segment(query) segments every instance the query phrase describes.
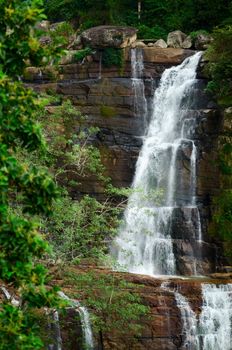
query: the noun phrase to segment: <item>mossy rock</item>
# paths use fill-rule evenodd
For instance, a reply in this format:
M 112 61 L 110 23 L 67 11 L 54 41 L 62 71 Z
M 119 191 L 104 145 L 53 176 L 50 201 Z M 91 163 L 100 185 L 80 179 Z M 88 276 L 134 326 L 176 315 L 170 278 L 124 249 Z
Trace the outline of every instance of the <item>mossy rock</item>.
M 102 105 L 100 108 L 100 112 L 101 116 L 105 117 L 106 118 L 110 118 L 115 116 L 116 115 L 116 111 L 114 107 Z

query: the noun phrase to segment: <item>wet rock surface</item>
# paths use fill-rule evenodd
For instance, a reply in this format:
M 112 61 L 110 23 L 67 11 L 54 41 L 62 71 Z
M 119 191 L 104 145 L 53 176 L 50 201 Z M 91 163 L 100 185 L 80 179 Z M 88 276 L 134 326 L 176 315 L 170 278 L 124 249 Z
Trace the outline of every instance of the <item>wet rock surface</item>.
M 182 350 L 186 349 L 184 345 L 185 337 L 183 330 L 183 321 L 180 310 L 176 303 L 175 292 L 180 293 L 187 301 L 192 310 L 198 319 L 202 310 L 202 284 L 213 284 L 218 285 L 232 282 L 230 274 L 225 275 L 223 280 L 219 274 L 213 278 L 209 277 L 201 277 L 187 278 L 163 276 L 161 277 L 152 277 L 143 275 L 115 272 L 102 268 L 97 268 L 94 266 L 81 266 L 75 270 L 77 274 L 88 272 L 90 270 L 100 275 L 113 273 L 116 278 L 123 279 L 132 284 L 130 288 L 131 292 L 134 291 L 140 295 L 142 303 L 149 307 L 149 313 L 140 320 L 142 327 L 140 334 L 133 339 L 129 336 L 121 335 L 119 331 L 104 332 L 101 336 L 96 331 L 94 334 L 94 350 L 102 349 L 109 350 Z M 69 336 L 69 340 L 76 346 L 78 336 L 80 344 L 80 331 L 76 333 L 77 337 L 75 336 L 75 332 L 78 321 L 73 322 L 72 316 L 68 314 L 69 324 L 73 329 Z M 76 293 L 72 286 L 63 286 L 61 281 L 61 287 L 65 289 L 70 293 Z M 62 330 L 63 337 L 67 334 Z M 81 350 L 83 350 L 79 344 Z
M 106 168 L 106 174 L 112 178 L 113 185 L 120 187 L 129 187 L 133 178 L 136 162 L 142 143 L 142 136 L 144 132 L 144 120 L 142 115 L 135 111 L 135 99 L 132 87 L 130 56 L 130 49 L 124 49 L 125 60 L 123 70 L 113 66 L 108 68 L 102 67 L 99 52 L 92 62 L 65 64 L 60 65 L 57 72 L 52 72 L 31 67 L 27 69 L 27 73 L 25 77 L 28 86 L 32 86 L 36 91 L 53 91 L 66 99 L 70 99 L 83 115 L 87 115 L 86 126 L 97 126 L 99 131 L 92 140 L 94 144 L 98 146 L 102 155 L 102 160 Z M 208 274 L 220 268 L 221 254 L 220 243 L 212 241 L 207 232 L 211 214 L 212 196 L 219 192 L 220 182 L 216 160 L 217 158 L 218 140 L 228 133 L 229 118 L 224 117 L 209 94 L 205 90 L 208 81 L 199 73 L 191 99 L 191 108 L 185 116 L 186 120 L 185 125 L 188 130 L 188 120 L 194 120 L 195 126 L 194 130 L 189 129 L 190 134 L 196 145 L 198 151 L 196 169 L 197 174 L 196 199 L 200 212 L 203 241 L 201 245 L 202 253 L 201 261 L 198 265 L 201 273 L 205 270 Z M 190 166 L 192 147 L 191 143 L 186 141 L 182 145 L 177 154 L 177 160 L 178 164 L 176 177 L 177 185 L 177 209 L 173 211 L 174 220 L 171 228 L 172 234 L 175 239 L 175 250 L 180 256 L 178 273 L 191 274 L 188 267 L 198 247 L 193 246 L 192 242 L 197 229 L 196 225 L 188 223 L 188 216 L 196 216 L 194 210 L 185 207 L 186 201 L 190 186 Z M 144 47 L 143 51 L 144 63 L 143 79 L 148 107 L 148 121 L 151 115 L 153 96 L 162 74 L 165 69 L 180 63 L 187 57 L 192 55 L 195 51 L 171 48 Z M 103 198 L 103 189 L 94 177 L 81 179 L 81 193 L 74 187 L 70 188 L 70 192 L 73 198 L 77 199 L 84 194 L 90 194 L 95 196 L 99 199 Z M 73 131 L 78 130 L 78 120 L 74 120 Z M 51 112 L 55 111 L 56 106 L 50 106 Z M 229 115 L 231 111 L 227 111 L 224 115 Z M 183 182 L 177 183 L 181 177 Z M 79 182 L 80 178 L 73 178 Z M 182 262 L 185 267 L 180 268 Z M 215 259 L 215 248 L 217 252 Z

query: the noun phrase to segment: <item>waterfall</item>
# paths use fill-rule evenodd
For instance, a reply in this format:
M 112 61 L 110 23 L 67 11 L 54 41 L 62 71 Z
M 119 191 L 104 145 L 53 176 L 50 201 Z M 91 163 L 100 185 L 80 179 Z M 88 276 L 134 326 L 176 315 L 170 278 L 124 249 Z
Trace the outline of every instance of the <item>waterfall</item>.
M 132 79 L 131 77 L 132 83 L 132 88 L 134 95 L 134 110 L 136 115 L 138 116 L 142 116 L 143 118 L 145 132 L 147 129 L 147 116 L 148 112 L 147 107 L 147 101 L 145 95 L 145 88 L 143 78 L 144 67 L 143 60 L 143 51 L 142 49 L 138 49 L 134 48 L 136 49 L 131 49 L 131 65 Z
M 186 298 L 178 292 L 176 290 L 175 294 L 174 292 L 177 305 L 180 310 L 182 322 L 182 333 L 184 337 L 183 344 L 183 348 L 187 350 L 200 350 L 200 346 L 199 339 L 197 335 L 198 325 L 198 323 L 196 315 L 191 308 Z
M 52 323 L 49 326 L 50 329 L 53 335 L 54 341 L 54 343 L 48 345 L 48 350 L 62 350 L 62 340 L 60 326 L 59 314 L 57 310 L 53 310 L 51 315 L 52 319 Z
M 133 191 L 128 200 L 128 204 L 124 214 L 124 220 L 112 245 L 112 253 L 121 269 L 125 269 L 130 272 L 152 275 L 163 274 L 174 275 L 176 270 L 170 229 L 173 209 L 178 205 L 176 196 L 177 182 L 177 162 L 178 154 L 186 144 L 192 153 L 189 160 L 190 167 L 189 184 L 190 190 L 185 201 L 186 206 L 195 206 L 196 166 L 196 159 L 197 151 L 193 140 L 191 130 L 194 130 L 193 122 L 188 116 L 188 110 L 191 105 L 191 93 L 195 84 L 196 70 L 202 53 L 197 53 L 184 61 L 181 65 L 164 70 L 159 86 L 155 92 L 153 103 L 153 114 L 137 161 L 135 174 L 132 186 Z M 134 63 L 133 76 L 136 71 L 141 72 L 141 65 Z M 132 58 L 136 55 L 136 51 L 132 51 Z M 162 193 L 163 200 L 158 200 Z M 197 231 L 199 231 L 200 223 L 198 223 Z
M 58 292 L 59 296 L 64 299 L 69 301 L 77 310 L 79 313 L 81 321 L 82 329 L 84 337 L 84 343 L 85 341 L 84 348 L 87 350 L 92 350 L 94 349 L 94 345 L 93 336 L 91 325 L 89 314 L 89 313 L 86 307 L 82 306 L 81 305 L 78 301 L 71 299 L 66 295 L 62 292 Z
M 183 349 L 190 350 L 232 350 L 232 284 L 222 285 L 206 284 L 202 284 L 202 295 L 203 301 L 201 313 L 198 320 L 196 315 L 191 308 L 186 298 L 178 292 L 174 292 L 177 305 L 180 310 L 182 321 L 182 331 L 184 338 Z
M 222 285 L 217 286 L 212 284 L 205 284 L 202 286 L 203 300 L 203 304 L 202 311 L 200 316 L 199 323 L 200 336 L 202 339 L 202 350 L 232 350 L 232 284 Z

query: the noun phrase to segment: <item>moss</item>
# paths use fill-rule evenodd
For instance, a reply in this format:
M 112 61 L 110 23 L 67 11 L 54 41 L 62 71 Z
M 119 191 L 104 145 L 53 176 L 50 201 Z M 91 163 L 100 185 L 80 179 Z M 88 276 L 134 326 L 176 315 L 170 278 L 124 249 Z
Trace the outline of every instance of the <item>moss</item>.
M 102 52 L 102 63 L 104 67 L 107 67 L 116 66 L 120 68 L 122 67 L 124 62 L 123 55 L 123 51 L 122 49 L 114 48 L 105 48 Z
M 74 57 L 75 61 L 80 62 L 87 56 L 92 54 L 93 52 L 91 48 L 87 47 L 86 48 L 79 50 L 75 53 Z
M 23 78 L 27 81 L 32 81 L 36 79 L 36 77 L 39 73 L 39 69 L 35 67 L 28 67 L 24 70 L 23 74 Z
M 114 107 L 102 105 L 100 108 L 101 117 L 102 116 L 108 118 L 114 117 L 116 115 L 116 111 Z
M 57 80 L 58 76 L 58 69 L 57 71 L 56 67 L 52 66 L 49 66 L 45 67 L 42 71 L 42 72 L 49 81 L 53 81 L 53 82 Z

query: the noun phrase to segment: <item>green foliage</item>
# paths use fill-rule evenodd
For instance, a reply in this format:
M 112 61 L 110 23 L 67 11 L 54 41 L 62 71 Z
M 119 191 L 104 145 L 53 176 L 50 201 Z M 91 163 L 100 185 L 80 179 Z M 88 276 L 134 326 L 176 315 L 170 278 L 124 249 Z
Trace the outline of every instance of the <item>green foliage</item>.
M 205 30 L 196 30 L 198 31 L 194 31 L 189 34 L 193 40 L 194 41 L 196 40 L 197 36 L 201 34 L 206 35 L 210 34 Z
M 101 162 L 101 157 L 99 149 L 93 146 L 90 141 L 98 132 L 98 128 L 94 127 L 85 128 L 86 117 L 81 115 L 79 111 L 75 108 L 69 100 L 67 100 L 60 105 L 55 107 L 54 113 L 47 113 L 42 110 L 37 117 L 41 124 L 48 141 L 49 141 L 49 150 L 44 158 L 36 159 L 31 159 L 32 162 L 38 162 L 42 165 L 49 166 L 50 170 L 58 182 L 61 177 L 67 183 L 70 177 L 74 180 L 79 180 L 83 177 L 86 177 L 95 174 L 99 180 L 106 181 L 107 179 L 103 176 L 104 168 Z M 46 95 L 44 102 L 46 103 L 48 99 Z
M 231 0 L 220 0 L 216 1 L 212 0 L 142 0 L 141 16 L 140 20 L 138 19 L 137 6 L 138 2 L 131 0 L 124 1 L 122 0 L 65 0 L 46 0 L 46 7 L 48 16 L 53 19 L 77 19 L 82 30 L 96 25 L 109 24 L 128 25 L 137 27 L 139 30 L 139 38 L 155 39 L 164 38 L 168 32 L 179 29 L 185 32 L 197 31 L 200 27 L 204 30 L 212 30 L 214 27 L 223 23 L 231 24 Z
M 78 7 L 76 3 L 75 5 L 75 1 L 59 0 L 45 0 L 45 7 L 46 13 L 50 19 L 55 20 L 68 20 L 73 18 L 78 15 Z
M 51 38 L 51 42 L 49 45 L 54 50 L 60 47 L 65 48 L 69 43 L 70 37 L 74 34 L 74 30 L 72 25 L 70 23 L 66 22 L 61 22 L 56 25 L 54 29 L 50 29 L 48 33 L 49 37 Z
M 111 273 L 105 274 L 95 271 L 84 273 L 79 273 L 71 271 L 65 274 L 65 282 L 75 287 L 75 295 L 72 296 L 79 299 L 81 298 L 88 307 L 93 313 L 91 319 L 95 332 L 100 332 L 103 336 L 108 332 L 114 332 L 117 336 L 122 338 L 126 335 L 133 343 L 139 335 L 142 329 L 140 322 L 141 318 L 148 314 L 149 308 L 142 304 L 142 300 L 138 293 L 142 287 L 128 282 L 124 279 Z
M 75 53 L 75 60 L 78 62 L 84 61 L 82 60 L 87 56 L 92 54 L 93 52 L 91 48 L 86 47 L 86 48 L 79 50 Z
M 25 65 L 25 60 L 29 59 L 32 62 L 40 62 L 45 52 L 41 48 L 35 33 L 32 33 L 32 26 L 35 22 L 44 18 L 41 8 L 42 2 L 41 0 L 27 1 L 19 1 L 15 0 L 11 1 L 3 0 L 0 3 L 1 18 L 0 16 L 0 35 L 1 39 L 0 54 L 0 65 L 5 73 L 15 77 L 21 75 Z
M 232 240 L 231 234 L 232 230 L 232 190 L 226 190 L 214 199 L 214 204 L 216 208 L 214 215 L 214 224 L 217 226 L 214 229 L 216 234 L 220 234 L 220 237 L 225 240 Z
M 100 112 L 102 116 L 108 118 L 112 117 L 116 115 L 116 112 L 114 107 L 102 105 L 100 108 Z
M 17 289 L 17 294 L 20 299 L 20 306 L 11 305 L 11 301 L 6 301 L 0 304 L 0 349 L 10 349 L 14 350 L 21 349 L 39 349 L 42 345 L 32 312 L 33 308 L 58 305 L 56 297 L 53 290 L 47 290 L 44 286 L 47 276 L 47 272 L 41 264 L 36 263 L 35 259 L 40 259 L 44 253 L 48 253 L 50 249 L 40 233 L 38 225 L 30 214 L 46 214 L 50 213 L 53 201 L 57 197 L 58 193 L 56 186 L 46 171 L 23 163 L 16 156 L 17 147 L 24 148 L 24 152 L 32 152 L 38 149 L 45 152 L 45 144 L 39 126 L 34 120 L 35 112 L 38 108 L 33 92 L 24 88 L 21 82 L 11 80 L 22 74 L 28 59 L 34 62 L 40 62 L 46 52 L 41 48 L 32 28 L 38 20 L 44 18 L 40 7 L 42 2 L 38 0 L 24 1 L 13 0 L 13 1 L 4 0 L 0 2 L 1 19 L 0 35 L 1 39 L 0 54 L 0 186 L 0 274 L 1 283 L 11 283 L 11 286 Z M 22 214 L 18 216 L 14 209 L 17 201 L 21 202 Z
M 225 250 L 226 254 L 232 256 L 232 189 L 231 191 L 232 183 L 232 154 L 231 137 L 227 136 L 222 139 L 222 144 L 219 150 L 219 157 L 218 161 L 219 167 L 221 174 L 220 178 L 222 187 L 221 193 L 217 196 L 214 197 L 213 202 L 214 207 L 212 224 L 210 230 L 213 235 L 218 236 L 224 241 L 226 242 L 225 246 Z
M 189 32 L 199 30 L 199 28 L 206 30 L 210 30 L 215 26 L 221 23 L 226 18 L 231 15 L 230 10 L 230 0 L 220 0 L 216 1 L 210 0 L 187 0 L 183 2 L 182 0 L 144 0 L 142 3 L 142 13 L 141 24 L 145 24 L 149 27 L 159 26 L 168 32 L 179 29 L 185 32 Z
M 123 58 L 123 52 L 121 49 L 113 48 L 105 48 L 102 52 L 102 62 L 103 66 L 108 67 L 114 66 L 114 65 L 120 68 L 124 67 L 123 66 L 124 61 Z
M 114 236 L 116 228 L 119 223 L 118 217 L 121 211 L 121 205 L 114 202 L 114 198 L 121 197 L 126 195 L 126 191 L 118 190 L 108 184 L 109 180 L 104 174 L 105 170 L 102 164 L 99 149 L 93 146 L 90 141 L 99 130 L 93 127 L 85 128 L 86 118 L 80 114 L 68 99 L 59 106 L 56 106 L 52 113 L 46 113 L 42 110 L 38 113 L 38 117 L 44 130 L 46 136 L 49 143 L 48 151 L 44 157 L 40 157 L 36 154 L 18 153 L 20 159 L 26 159 L 28 166 L 33 164 L 36 167 L 45 167 L 49 165 L 50 170 L 58 182 L 78 194 L 82 190 L 80 186 L 83 178 L 88 177 L 98 179 L 103 189 L 107 184 L 108 192 L 104 194 L 106 200 L 101 203 L 94 198 L 89 196 L 85 196 L 78 201 L 73 201 L 68 194 L 66 190 L 63 190 L 62 197 L 53 204 L 52 210 L 53 214 L 51 217 L 41 221 L 41 229 L 47 232 L 47 237 L 53 248 L 53 257 L 65 261 L 72 261 L 77 262 L 81 259 L 102 259 L 108 250 L 107 246 L 110 238 Z M 54 97 L 44 96 L 39 103 L 43 106 L 49 102 L 54 100 Z
M 142 24 L 138 26 L 138 37 L 144 39 L 157 39 L 163 38 L 165 41 L 167 37 L 167 32 L 165 29 L 158 25 L 151 27 L 146 26 L 148 25 Z
M 53 216 L 45 222 L 46 228 L 49 233 L 48 237 L 54 249 L 54 258 L 57 259 L 72 261 L 76 263 L 83 259 L 88 259 L 101 260 L 108 251 L 108 241 L 114 236 L 119 223 L 118 217 L 121 208 L 108 200 L 102 203 L 89 196 L 84 196 L 80 201 L 73 201 L 69 196 L 64 194 L 63 198 L 58 201 L 54 206 L 53 211 Z
M 208 85 L 208 90 L 215 94 L 219 104 L 224 107 L 232 104 L 232 66 L 231 62 L 232 48 L 232 26 L 227 26 L 223 28 L 216 28 L 213 34 L 214 40 L 207 51 L 206 56 L 209 60 L 207 70 L 211 79 L 212 79 Z M 232 181 L 232 157 L 231 132 L 228 131 L 224 136 L 220 138 L 218 166 L 220 167 L 222 188 L 224 188 L 219 195 L 214 198 L 214 208 L 213 221 L 211 231 L 214 235 L 220 236 L 223 240 L 227 241 L 225 248 L 226 252 L 231 256 L 232 234 L 232 193 L 231 189 Z M 229 111 L 225 111 L 225 123 L 231 124 L 231 114 Z
M 79 25 L 80 25 L 85 29 L 97 25 L 104 24 L 121 23 L 124 16 L 121 16 L 124 12 L 126 17 L 130 11 L 131 13 L 131 7 L 127 5 L 132 4 L 134 10 L 136 7 L 136 3 L 131 0 L 128 2 L 126 4 L 124 0 L 104 0 L 106 1 L 98 0 L 47 0 L 45 3 L 45 7 L 48 17 L 54 20 L 68 20 L 73 19 L 77 20 Z
M 207 67 L 207 71 L 212 80 L 211 81 L 208 86 L 208 90 L 215 94 L 216 94 L 219 103 L 223 106 L 232 105 L 232 85 L 231 81 L 232 73 L 232 65 L 231 61 L 232 51 L 232 26 L 227 26 L 227 27 L 215 29 L 213 33 L 214 40 L 207 51 L 206 54 L 207 59 L 209 59 L 209 63 Z
M 38 321 L 35 316 L 36 315 L 28 311 L 25 313 L 18 307 L 11 305 L 8 303 L 3 305 L 2 311 L 0 313 L 0 321 L 1 319 L 0 328 L 0 349 L 32 349 L 34 350 L 42 348 L 43 344 L 39 336 L 35 335 L 40 333 L 37 324 Z

